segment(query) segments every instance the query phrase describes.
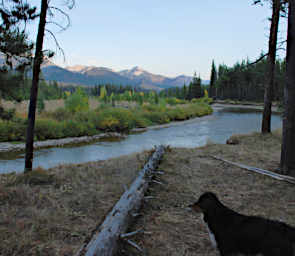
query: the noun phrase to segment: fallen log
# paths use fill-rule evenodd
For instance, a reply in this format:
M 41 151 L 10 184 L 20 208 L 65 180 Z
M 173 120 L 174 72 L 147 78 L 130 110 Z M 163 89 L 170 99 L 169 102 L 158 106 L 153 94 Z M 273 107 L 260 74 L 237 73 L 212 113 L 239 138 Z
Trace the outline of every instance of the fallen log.
M 118 250 L 118 241 L 124 237 L 122 234 L 126 233 L 128 226 L 132 219 L 138 211 L 144 198 L 145 193 L 157 167 L 163 155 L 165 150 L 164 146 L 159 146 L 146 163 L 128 190 L 124 192 L 120 199 L 113 208 L 112 210 L 107 216 L 102 224 L 95 233 L 86 247 L 81 250 L 78 255 L 95 256 L 112 256 Z
M 275 179 L 287 182 L 293 184 L 295 184 L 295 178 L 290 176 L 283 175 L 266 170 L 255 167 L 249 166 L 242 164 L 234 162 L 212 155 L 211 157 L 217 160 L 223 161 L 224 162 L 241 168 L 246 170 L 251 171 L 264 175 L 271 177 Z

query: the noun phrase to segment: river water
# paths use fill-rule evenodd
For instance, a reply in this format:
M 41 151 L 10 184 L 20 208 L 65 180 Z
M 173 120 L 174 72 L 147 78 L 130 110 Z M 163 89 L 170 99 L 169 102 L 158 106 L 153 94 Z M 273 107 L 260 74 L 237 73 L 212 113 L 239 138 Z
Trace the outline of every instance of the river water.
M 260 130 L 262 114 L 253 110 L 239 109 L 220 108 L 216 108 L 212 115 L 183 122 L 176 123 L 167 128 L 151 129 L 143 133 L 131 134 L 124 140 L 96 142 L 91 144 L 77 146 L 57 148 L 41 149 L 34 152 L 34 167 L 40 166 L 44 168 L 48 168 L 56 166 L 60 164 L 73 163 L 80 163 L 92 161 L 102 160 L 141 151 L 152 148 L 156 145 L 164 144 L 174 147 L 196 147 L 205 145 L 209 141 L 219 143 L 225 143 L 228 138 L 233 134 L 241 134 L 248 133 Z M 24 154 L 20 154 L 10 159 L 0 159 L 0 173 L 5 173 L 14 171 L 18 172 L 24 170 Z M 272 120 L 272 129 L 276 129 L 282 127 L 282 121 L 280 115 L 273 115 Z

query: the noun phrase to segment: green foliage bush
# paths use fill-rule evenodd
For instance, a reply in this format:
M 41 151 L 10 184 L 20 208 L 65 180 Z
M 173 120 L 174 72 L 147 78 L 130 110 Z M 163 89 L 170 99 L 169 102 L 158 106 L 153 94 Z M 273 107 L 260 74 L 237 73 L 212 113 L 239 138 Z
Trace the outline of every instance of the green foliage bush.
M 143 114 L 144 118 L 145 118 L 149 120 L 154 124 L 162 124 L 169 123 L 170 121 L 168 114 L 164 112 L 147 112 Z
M 62 129 L 64 137 L 77 137 L 88 134 L 87 133 L 87 125 L 86 127 L 85 123 L 80 123 L 76 121 L 72 120 L 67 120 L 62 123 L 63 125 L 63 129 Z
M 6 122 L 1 122 L 0 120 L 0 140 L 1 142 L 10 141 L 20 141 L 24 140 L 25 136 L 25 131 L 26 127 L 24 123 Z
M 172 109 L 168 111 L 168 115 L 170 119 L 171 120 L 176 121 L 180 121 L 188 119 L 191 116 L 188 113 L 187 108 L 186 110 L 181 108 L 176 108 Z
M 63 124 L 55 120 L 47 119 L 37 119 L 35 125 L 35 136 L 37 140 L 54 139 L 56 139 L 64 137 L 63 134 Z
M 152 121 L 144 117 L 139 116 L 139 117 L 136 118 L 135 123 L 135 127 L 140 128 L 145 128 L 153 124 Z
M 182 100 L 175 97 L 170 97 L 166 99 L 166 101 L 169 105 L 174 106 L 179 104 L 183 104 L 187 103 L 186 100 Z
M 149 105 L 145 105 L 142 107 L 143 111 L 152 112 L 166 112 L 166 110 L 167 110 L 165 106 L 161 105 L 163 106 L 160 105 L 148 104 Z
M 67 110 L 73 113 L 84 111 L 87 111 L 89 108 L 88 98 L 84 91 L 80 88 L 78 88 L 75 93 L 74 93 L 67 98 L 65 102 L 65 106 Z
M 136 125 L 136 120 L 135 116 L 132 112 L 132 111 L 128 109 L 116 108 L 108 108 L 97 111 L 97 116 L 95 121 L 95 125 L 97 129 L 105 131 L 128 131 L 135 127 Z

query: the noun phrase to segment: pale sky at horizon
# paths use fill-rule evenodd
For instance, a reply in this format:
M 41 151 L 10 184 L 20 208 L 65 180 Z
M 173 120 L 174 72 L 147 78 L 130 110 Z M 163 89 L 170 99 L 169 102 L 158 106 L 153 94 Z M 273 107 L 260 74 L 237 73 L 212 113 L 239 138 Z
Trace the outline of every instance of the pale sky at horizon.
M 195 71 L 204 79 L 209 79 L 212 59 L 218 64 L 232 65 L 236 62 L 248 57 L 253 61 L 259 56 L 262 50 L 266 53 L 268 41 L 267 37 L 269 24 L 267 19 L 271 13 L 268 5 L 261 7 L 252 5 L 253 0 L 228 0 L 224 1 L 216 0 L 197 1 L 193 0 L 164 0 L 160 1 L 152 0 L 147 1 L 133 0 L 112 0 L 104 1 L 76 0 L 76 5 L 74 9 L 68 12 L 71 19 L 71 27 L 66 31 L 56 34 L 58 40 L 65 52 L 67 62 L 63 64 L 62 57 L 55 57 L 54 62 L 62 66 L 85 65 L 91 65 L 111 68 L 117 71 L 138 66 L 150 72 L 172 77 L 183 74 L 192 76 Z M 45 48 L 55 49 L 48 34 L 45 44 Z M 281 34 L 284 38 L 286 31 L 284 25 Z M 53 0 L 50 2 L 58 4 L 59 0 Z M 30 37 L 35 37 L 33 32 Z M 33 30 L 36 30 L 36 22 Z

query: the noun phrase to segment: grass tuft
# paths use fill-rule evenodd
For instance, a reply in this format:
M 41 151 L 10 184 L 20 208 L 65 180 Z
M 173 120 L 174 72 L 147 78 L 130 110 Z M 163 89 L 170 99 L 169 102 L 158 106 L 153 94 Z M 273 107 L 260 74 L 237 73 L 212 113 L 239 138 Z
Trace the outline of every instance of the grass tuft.
M 13 176 L 12 177 L 12 178 L 8 184 L 10 186 L 15 186 L 23 184 L 32 185 L 30 186 L 39 185 L 50 185 L 56 182 L 55 176 L 54 175 L 47 172 L 47 171 L 40 167 L 38 167 L 32 171 L 25 173 L 20 174 Z

